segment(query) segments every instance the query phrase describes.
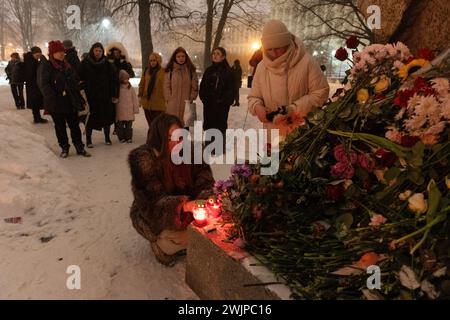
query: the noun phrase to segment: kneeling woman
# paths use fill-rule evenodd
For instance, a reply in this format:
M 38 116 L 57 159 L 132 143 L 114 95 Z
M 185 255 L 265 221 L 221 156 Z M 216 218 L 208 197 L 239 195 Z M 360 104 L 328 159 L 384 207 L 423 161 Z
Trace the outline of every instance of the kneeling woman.
M 175 116 L 163 113 L 153 121 L 146 144 L 131 152 L 129 156 L 129 162 L 132 178 L 132 189 L 134 196 L 134 202 L 131 209 L 131 219 L 136 230 L 151 243 L 151 247 L 158 261 L 165 265 L 170 266 L 174 265 L 178 256 L 187 248 L 187 227 L 193 220 L 192 212 L 195 206 L 195 200 L 206 199 L 212 195 L 213 191 L 214 180 L 211 169 L 207 164 L 198 165 L 174 165 L 171 159 L 171 152 L 178 143 L 170 140 L 175 130 L 183 127 L 181 121 Z

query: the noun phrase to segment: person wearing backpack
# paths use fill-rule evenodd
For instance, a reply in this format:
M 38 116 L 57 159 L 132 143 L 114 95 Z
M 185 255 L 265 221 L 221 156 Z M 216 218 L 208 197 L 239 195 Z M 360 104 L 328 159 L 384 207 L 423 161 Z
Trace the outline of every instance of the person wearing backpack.
M 199 90 L 198 79 L 195 67 L 185 49 L 180 47 L 175 50 L 165 70 L 164 89 L 164 95 L 166 103 L 166 113 L 177 116 L 184 125 L 184 117 L 186 101 L 190 101 L 191 104 L 197 99 Z
M 11 59 L 5 69 L 7 76 L 7 80 L 9 80 L 10 85 L 12 94 L 15 102 L 16 107 L 18 110 L 25 109 L 25 103 L 23 89 L 24 91 L 24 81 L 25 83 L 24 74 L 24 65 L 20 58 L 20 56 L 16 51 L 10 55 Z

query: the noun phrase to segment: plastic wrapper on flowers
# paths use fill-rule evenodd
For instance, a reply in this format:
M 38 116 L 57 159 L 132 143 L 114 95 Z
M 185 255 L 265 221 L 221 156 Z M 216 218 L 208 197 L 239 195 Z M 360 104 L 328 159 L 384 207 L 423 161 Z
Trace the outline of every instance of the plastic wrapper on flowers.
M 257 166 L 234 170 L 231 179 L 233 186 L 225 192 L 218 190 L 218 194 L 230 204 L 234 226 L 232 237 L 243 239 L 252 253 L 291 287 L 296 299 L 450 299 L 450 247 L 449 243 L 450 183 L 450 103 L 450 51 L 432 60 L 433 54 L 424 49 L 414 56 L 405 45 L 398 43 L 390 45 L 373 45 L 354 53 L 354 66 L 348 73 L 346 89 L 341 92 L 329 103 L 308 116 L 304 125 L 293 131 L 287 138 L 281 151 L 280 172 L 274 176 L 259 176 Z M 381 268 L 381 290 L 368 290 L 366 269 L 371 265 Z

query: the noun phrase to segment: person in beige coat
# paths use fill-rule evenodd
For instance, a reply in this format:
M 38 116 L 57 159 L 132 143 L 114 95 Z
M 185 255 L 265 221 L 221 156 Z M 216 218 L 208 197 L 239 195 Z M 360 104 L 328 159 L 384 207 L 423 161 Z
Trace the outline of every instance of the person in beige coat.
M 185 49 L 181 48 L 176 49 L 171 58 L 165 70 L 164 89 L 164 95 L 166 102 L 166 113 L 177 116 L 184 125 L 184 115 L 187 100 L 191 103 L 197 99 L 199 90 L 198 79 L 195 67 L 188 55 Z
M 264 27 L 262 36 L 263 52 L 263 60 L 259 65 L 253 81 L 253 87 L 248 97 L 249 105 L 249 110 L 252 115 L 257 116 L 267 129 L 277 128 L 267 118 L 268 114 L 276 111 L 281 107 L 286 107 L 288 114 L 295 113 L 305 118 L 314 108 L 322 106 L 328 99 L 330 88 L 326 79 L 318 64 L 306 50 L 302 40 L 291 34 L 283 23 L 277 20 L 271 20 Z
M 120 94 L 116 108 L 117 135 L 121 143 L 126 143 L 124 142 L 132 143 L 133 132 L 132 125 L 135 118 L 135 114 L 139 114 L 139 104 L 137 96 L 135 91 L 129 81 L 129 76 L 128 72 L 124 70 L 120 70 L 119 74 L 120 84 Z

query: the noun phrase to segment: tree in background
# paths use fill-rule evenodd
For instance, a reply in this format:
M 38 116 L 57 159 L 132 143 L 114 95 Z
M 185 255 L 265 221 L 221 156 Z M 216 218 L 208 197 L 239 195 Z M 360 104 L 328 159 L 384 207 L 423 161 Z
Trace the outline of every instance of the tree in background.
M 34 44 L 34 38 L 35 32 L 34 28 L 35 24 L 35 12 L 36 8 L 33 4 L 33 0 L 8 0 L 6 7 L 11 16 L 11 26 L 13 29 L 14 33 L 19 35 L 22 43 L 23 50 L 26 51 L 30 49 Z

